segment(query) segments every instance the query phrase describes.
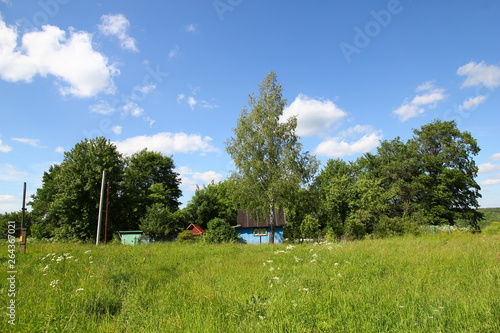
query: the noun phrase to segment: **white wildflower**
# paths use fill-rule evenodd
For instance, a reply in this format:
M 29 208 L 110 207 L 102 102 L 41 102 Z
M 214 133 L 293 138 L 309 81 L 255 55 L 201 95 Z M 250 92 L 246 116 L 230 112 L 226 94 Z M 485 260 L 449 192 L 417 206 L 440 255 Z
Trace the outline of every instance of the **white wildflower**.
M 76 289 L 76 292 L 82 291 L 85 289 L 83 288 L 80 288 Z
M 300 290 L 304 291 L 309 292 L 309 288 L 303 288 Z
M 339 277 L 339 278 L 343 276 L 339 273 L 338 275 L 337 273 L 337 277 Z
M 334 262 L 334 266 L 339 266 L 339 263 L 336 262 L 335 264 Z
M 317 258 L 318 256 L 317 252 L 316 254 L 315 252 L 312 256 L 313 258 Z
M 270 267 L 269 270 L 269 271 L 273 271 L 274 269 L 274 267 Z
M 59 281 L 60 280 L 54 280 L 50 282 L 50 286 L 54 288 L 56 287 Z
M 294 258 L 296 262 L 298 262 L 302 260 L 304 260 L 295 256 Z
M 90 253 L 92 250 L 88 250 L 83 253 L 87 254 Z
M 314 259 L 309 262 L 312 263 L 318 262 L 316 261 L 318 260 Z
M 286 250 L 290 250 L 296 247 L 297 246 L 292 245 L 288 245 L 286 248 Z
M 270 263 L 274 262 L 272 261 L 274 260 L 268 260 L 265 262 Z
M 49 265 L 46 265 L 42 270 L 42 271 L 46 271 L 49 267 Z

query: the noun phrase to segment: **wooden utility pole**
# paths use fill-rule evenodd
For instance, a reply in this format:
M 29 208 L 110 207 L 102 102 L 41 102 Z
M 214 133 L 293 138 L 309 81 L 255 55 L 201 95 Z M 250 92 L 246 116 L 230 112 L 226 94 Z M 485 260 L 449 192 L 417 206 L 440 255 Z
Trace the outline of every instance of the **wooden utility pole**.
M 26 201 L 26 187 L 27 185 L 25 181 L 24 184 L 23 194 L 22 213 L 21 217 L 20 238 L 20 252 L 25 254 L 26 250 L 26 244 L 27 230 L 24 226 L 25 213 L 26 209 L 25 205 Z
M 104 194 L 105 178 L 106 172 L 104 169 L 102 175 L 101 191 L 100 196 L 100 200 L 98 216 L 97 234 L 96 237 L 96 245 L 99 245 L 100 237 L 101 226 L 102 214 L 102 209 L 104 202 Z

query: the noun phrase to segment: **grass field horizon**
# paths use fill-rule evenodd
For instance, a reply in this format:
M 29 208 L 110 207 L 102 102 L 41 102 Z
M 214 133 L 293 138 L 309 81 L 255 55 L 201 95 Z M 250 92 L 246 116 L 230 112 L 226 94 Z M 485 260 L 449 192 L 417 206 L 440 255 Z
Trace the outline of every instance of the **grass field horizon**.
M 135 246 L 62 243 L 30 243 L 25 254 L 16 253 L 16 326 L 10 325 L 6 313 L 2 317 L 0 332 L 11 332 L 496 332 L 500 331 L 500 237 L 480 234 L 459 233 L 401 237 L 340 243 L 253 245 L 230 244 L 216 245 L 203 244 L 161 243 Z M 10 300 L 7 294 L 7 273 L 3 269 L 0 300 L 4 310 Z M 6 243 L 0 261 L 7 267 L 7 247 Z

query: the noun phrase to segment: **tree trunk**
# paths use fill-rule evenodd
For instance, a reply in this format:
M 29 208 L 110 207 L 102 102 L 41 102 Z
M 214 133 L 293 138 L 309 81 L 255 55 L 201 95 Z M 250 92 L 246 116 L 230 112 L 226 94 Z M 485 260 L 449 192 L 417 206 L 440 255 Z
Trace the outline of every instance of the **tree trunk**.
M 271 200 L 271 204 L 270 220 L 270 225 L 269 242 L 270 244 L 274 244 L 275 229 L 276 221 L 276 217 L 274 204 L 274 200 Z

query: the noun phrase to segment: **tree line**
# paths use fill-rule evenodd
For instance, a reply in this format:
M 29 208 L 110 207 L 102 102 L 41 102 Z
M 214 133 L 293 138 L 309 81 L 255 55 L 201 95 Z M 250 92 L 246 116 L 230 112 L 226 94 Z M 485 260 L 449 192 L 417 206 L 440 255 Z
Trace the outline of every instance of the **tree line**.
M 236 169 L 226 180 L 199 188 L 184 208 L 180 209 L 180 175 L 175 171 L 174 158 L 143 149 L 129 157 L 121 155 L 114 144 L 103 137 L 83 140 L 66 153 L 61 164 L 52 166 L 44 173 L 41 186 L 32 198 L 32 209 L 27 218 L 32 236 L 39 238 L 89 240 L 95 237 L 102 170 L 106 170 L 110 186 L 109 223 L 110 235 L 113 231 L 140 229 L 155 239 L 173 238 L 191 223 L 199 224 L 203 228 L 216 227 L 227 232 L 223 225 L 236 224 L 237 209 L 243 209 L 260 221 L 271 215 L 271 241 L 276 219 L 275 212 L 281 210 L 286 212 L 285 238 L 313 238 L 327 235 L 357 239 L 370 235 L 381 237 L 418 231 L 420 225 L 465 224 L 477 232 L 483 215 L 477 211 L 480 187 L 475 180 L 478 170 L 474 160 L 480 149 L 470 133 L 459 130 L 455 122 L 436 120 L 413 131 L 413 137 L 405 142 L 399 138 L 382 141 L 374 153 L 367 153 L 352 162 L 331 158 L 318 173 L 319 163 L 315 157 L 303 149 L 296 131 L 297 118 L 281 119 L 287 102 L 282 96 L 282 87 L 277 81 L 275 72 L 270 72 L 260 84 L 258 96 L 250 95 L 247 107 L 243 108 L 232 136 L 226 143 L 226 150 L 235 163 Z M 3 214 L 0 219 L 14 218 Z

